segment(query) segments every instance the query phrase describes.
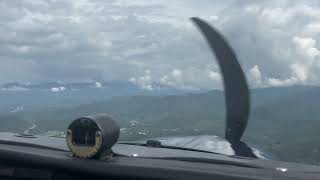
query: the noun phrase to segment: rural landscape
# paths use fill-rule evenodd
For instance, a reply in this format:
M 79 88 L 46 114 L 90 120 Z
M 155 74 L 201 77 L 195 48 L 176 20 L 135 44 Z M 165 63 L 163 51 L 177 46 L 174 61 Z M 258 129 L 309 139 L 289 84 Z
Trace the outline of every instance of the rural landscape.
M 219 90 L 203 91 L 183 91 L 159 86 L 158 90 L 153 91 L 143 90 L 126 83 L 106 83 L 98 89 L 93 82 L 85 84 L 63 84 L 65 90 L 57 92 L 52 91 L 48 84 L 40 86 L 21 87 L 17 84 L 11 84 L 3 86 L 0 95 L 2 100 L 0 120 L 2 132 L 26 133 L 30 134 L 63 137 L 67 127 L 72 120 L 84 116 L 97 113 L 107 113 L 115 119 L 121 128 L 120 140 L 126 141 L 143 140 L 159 137 L 169 137 L 203 135 L 214 135 L 223 137 L 225 125 L 225 108 L 223 91 Z M 320 96 L 320 88 L 313 86 L 293 86 L 289 87 L 279 87 L 251 89 L 251 113 L 247 130 L 244 137 L 244 141 L 263 152 L 267 158 L 301 163 L 320 164 L 320 145 L 316 142 L 320 142 L 319 130 L 320 124 L 320 102 L 315 99 Z

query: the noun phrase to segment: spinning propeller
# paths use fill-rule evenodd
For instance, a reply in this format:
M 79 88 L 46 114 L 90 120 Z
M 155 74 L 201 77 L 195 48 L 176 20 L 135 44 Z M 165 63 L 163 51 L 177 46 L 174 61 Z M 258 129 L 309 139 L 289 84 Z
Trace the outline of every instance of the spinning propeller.
M 226 112 L 226 122 L 225 137 L 227 141 L 229 141 L 236 154 L 236 155 L 243 156 L 256 157 L 252 151 L 245 143 L 241 142 L 241 138 L 246 128 L 248 120 L 250 108 L 250 100 L 249 91 L 246 79 L 243 71 L 237 59 L 236 55 L 231 47 L 220 33 L 214 28 L 204 21 L 196 17 L 190 18 L 193 22 L 199 29 L 205 38 L 220 67 L 220 70 L 222 74 L 225 94 Z

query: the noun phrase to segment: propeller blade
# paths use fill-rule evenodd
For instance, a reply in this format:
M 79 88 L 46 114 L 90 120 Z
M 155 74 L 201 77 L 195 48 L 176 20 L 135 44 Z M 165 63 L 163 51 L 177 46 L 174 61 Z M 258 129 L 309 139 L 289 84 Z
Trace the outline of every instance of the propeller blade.
M 215 56 L 218 62 L 222 74 L 225 93 L 226 111 L 226 123 L 225 138 L 232 144 L 238 144 L 242 142 L 240 140 L 246 128 L 249 115 L 250 103 L 248 86 L 246 80 L 244 73 L 232 48 L 218 31 L 212 27 L 207 23 L 199 18 L 193 17 L 191 19 L 196 26 L 200 29 L 210 47 L 212 52 Z

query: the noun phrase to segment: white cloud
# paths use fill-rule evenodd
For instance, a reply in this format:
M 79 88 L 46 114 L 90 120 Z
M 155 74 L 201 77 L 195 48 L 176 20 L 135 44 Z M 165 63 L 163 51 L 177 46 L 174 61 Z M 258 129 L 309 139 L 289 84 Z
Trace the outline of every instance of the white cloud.
M 306 34 L 308 34 L 315 35 L 320 33 L 320 23 L 318 22 L 314 23 L 311 23 L 305 26 L 303 33 Z
M 297 45 L 301 52 L 309 57 L 313 58 L 320 55 L 320 50 L 316 48 L 316 43 L 317 43 L 315 39 L 311 38 L 305 38 L 296 36 L 294 37 L 293 38 L 293 42 Z
M 137 81 L 135 77 L 131 77 L 129 80 L 129 82 L 130 82 L 134 84 L 136 84 Z
M 219 19 L 220 18 L 216 15 L 210 15 L 208 18 L 208 20 L 214 21 L 218 21 Z
M 51 90 L 53 92 L 61 92 L 66 90 L 66 88 L 62 86 L 58 87 L 52 87 Z
M 262 76 L 258 65 L 254 65 L 249 71 L 249 83 L 251 83 L 255 86 L 260 86 L 262 83 Z
M 181 88 L 214 88 L 221 87 L 221 78 L 216 68 L 212 68 L 213 59 L 204 40 L 187 17 L 197 16 L 205 19 L 222 32 L 226 37 L 236 52 L 252 86 L 263 86 L 302 84 L 320 84 L 319 41 L 320 25 L 320 4 L 313 2 L 283 0 L 257 1 L 240 1 L 226 0 L 222 2 L 214 1 L 171 1 L 167 0 L 159 1 L 140 0 L 136 1 L 123 0 L 105 1 L 31 1 L 20 1 L 18 7 L 15 1 L 4 1 L 0 3 L 0 20 L 3 24 L 0 28 L 0 52 L 0 83 L 11 81 L 55 81 L 60 78 L 66 81 L 82 81 L 94 79 L 124 81 L 128 80 L 142 88 L 152 90 L 155 83 L 159 83 Z M 17 69 L 17 67 L 24 67 L 23 71 Z
M 142 87 L 142 88 L 150 91 L 154 90 L 153 86 L 151 84 L 147 84 L 143 86 Z
M 249 5 L 245 7 L 245 11 L 249 13 L 254 13 L 254 14 L 258 13 L 261 9 L 262 8 L 255 4 L 249 4 Z
M 180 80 L 182 77 L 182 71 L 178 69 L 174 69 L 171 73 L 172 77 L 176 79 L 176 80 Z
M 146 71 L 145 69 L 144 75 L 137 77 L 132 77 L 129 79 L 129 83 L 130 82 L 138 86 L 143 89 L 152 91 L 153 89 L 154 91 L 154 88 L 152 84 L 153 84 L 153 80 L 151 76 L 151 72 L 148 68 Z
M 261 17 L 268 22 L 272 24 L 280 25 L 284 25 L 290 21 L 294 16 L 295 14 L 294 9 L 275 8 L 264 8 L 261 13 Z
M 220 73 L 212 71 L 208 71 L 210 72 L 208 74 L 210 75 L 208 75 L 211 80 L 217 81 L 221 81 L 221 77 Z
M 7 88 L 3 88 L 0 90 L 5 91 L 28 91 L 29 89 L 24 87 L 14 86 Z
M 165 75 L 160 78 L 160 83 L 166 85 L 170 85 L 170 86 L 174 85 L 174 84 L 167 75 Z
M 98 82 L 95 82 L 94 85 L 96 88 L 102 88 L 103 86 L 102 87 L 102 83 Z
M 114 15 L 109 16 L 114 20 L 116 21 L 128 19 L 128 16 Z
M 31 47 L 23 45 L 24 46 L 11 46 L 11 50 L 16 53 L 20 54 L 24 54 L 30 52 L 31 48 Z
M 184 80 L 183 78 L 183 74 L 181 70 L 179 69 L 173 69 L 170 74 L 164 75 L 160 78 L 159 83 L 165 85 L 171 86 L 179 88 L 179 85 L 181 89 L 182 88 L 183 80 Z
M 282 79 L 273 78 L 269 78 L 268 81 L 268 85 L 271 86 L 277 87 L 280 86 L 290 86 L 295 84 L 294 79 L 289 78 L 281 80 Z
M 307 80 L 308 76 L 308 67 L 307 69 L 304 65 L 294 64 L 289 68 L 291 68 L 293 77 L 294 77 L 298 80 L 297 81 L 301 82 L 305 82 Z
M 294 64 L 290 66 L 291 72 L 291 76 L 288 78 L 283 79 L 271 78 L 268 79 L 268 85 L 271 86 L 289 86 L 299 84 L 305 84 L 305 83 L 308 78 L 308 69 L 302 65 Z

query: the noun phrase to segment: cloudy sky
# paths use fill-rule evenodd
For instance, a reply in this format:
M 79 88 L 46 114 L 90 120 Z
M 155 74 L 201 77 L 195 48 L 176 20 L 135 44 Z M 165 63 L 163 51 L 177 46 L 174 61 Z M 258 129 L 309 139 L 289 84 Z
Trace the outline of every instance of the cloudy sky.
M 30 83 L 53 81 L 70 82 L 106 81 L 129 81 L 149 90 L 153 83 L 163 84 L 181 88 L 221 88 L 221 79 L 218 68 L 203 38 L 188 18 L 194 16 L 201 17 L 209 22 L 224 34 L 234 48 L 245 71 L 251 87 L 282 86 L 288 86 L 298 84 L 320 85 L 320 4 L 319 0 L 309 1 L 273 0 L 263 1 L 241 0 L 237 1 L 233 0 L 216 1 L 210 0 L 110 0 L 106 1 L 88 0 L 1 0 L 0 4 L 0 83 L 16 81 Z

